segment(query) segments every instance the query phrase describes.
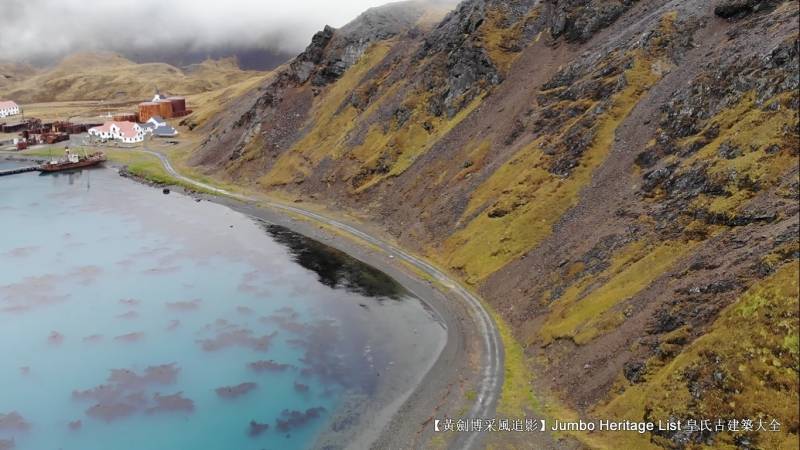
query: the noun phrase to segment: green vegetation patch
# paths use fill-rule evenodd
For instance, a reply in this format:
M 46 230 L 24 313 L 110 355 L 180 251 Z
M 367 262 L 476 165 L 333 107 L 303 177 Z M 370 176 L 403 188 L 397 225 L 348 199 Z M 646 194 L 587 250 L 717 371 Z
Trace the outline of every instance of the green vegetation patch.
M 444 243 L 443 262 L 462 273 L 468 282 L 476 283 L 535 246 L 551 233 L 553 224 L 570 208 L 577 203 L 580 190 L 588 183 L 594 170 L 604 161 L 613 144 L 613 139 L 616 129 L 646 92 L 660 77 L 653 69 L 653 62 L 642 54 L 636 54 L 631 68 L 625 71 L 626 87 L 614 95 L 611 108 L 600 117 L 593 130 L 594 138 L 569 177 L 561 177 L 549 172 L 551 158 L 542 151 L 543 138 L 537 139 L 522 149 L 510 160 L 493 173 L 473 194 L 463 219 L 469 221 L 466 226 L 449 237 Z M 584 116 L 579 116 L 564 124 L 561 134 L 555 140 L 565 139 L 564 134 Z
M 614 327 L 622 318 L 611 314 L 612 308 L 648 287 L 655 279 L 667 271 L 680 257 L 688 252 L 692 245 L 688 243 L 668 242 L 655 246 L 648 246 L 640 242 L 635 242 L 622 249 L 613 258 L 609 268 L 599 275 L 588 277 L 569 287 L 565 292 L 553 305 L 546 321 L 539 332 L 545 344 L 556 338 L 572 338 L 576 344 L 584 344 L 603 332 Z
M 798 300 L 798 261 L 794 260 L 783 265 L 776 273 L 749 288 L 738 300 L 723 311 L 707 333 L 696 340 L 668 364 L 649 373 L 643 383 L 624 387 L 621 394 L 596 410 L 597 416 L 631 420 L 675 418 L 750 419 L 768 424 L 774 419 L 781 423 L 780 432 L 723 432 L 715 435 L 713 448 L 736 448 L 736 439 L 746 438 L 754 448 L 795 449 L 798 441 L 798 373 L 800 366 L 798 355 L 798 329 L 800 325 L 800 314 Z M 653 436 L 634 433 L 601 436 L 623 448 L 652 448 L 656 444 L 665 447 L 671 447 L 673 436 L 666 434 Z M 708 448 L 713 447 L 697 443 L 693 448 Z

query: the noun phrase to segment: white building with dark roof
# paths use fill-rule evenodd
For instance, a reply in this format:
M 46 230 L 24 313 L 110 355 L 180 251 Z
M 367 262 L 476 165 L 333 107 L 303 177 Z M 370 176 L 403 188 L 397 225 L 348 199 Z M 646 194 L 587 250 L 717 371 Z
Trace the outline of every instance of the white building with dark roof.
M 155 128 L 151 133 L 156 137 L 162 137 L 166 138 L 178 136 L 178 131 L 174 127 L 167 125 L 162 125 Z
M 156 92 L 152 101 L 153 102 L 158 102 L 162 100 L 166 100 L 169 98 L 166 96 L 162 95 L 158 89 L 156 87 Z
M 146 131 L 156 137 L 168 138 L 177 136 L 178 132 L 175 128 L 171 126 L 160 116 L 153 116 L 145 123 L 141 125 Z
M 152 125 L 155 127 L 163 126 L 167 125 L 167 123 L 161 116 L 155 115 L 157 116 L 152 116 L 147 122 L 147 123 Z

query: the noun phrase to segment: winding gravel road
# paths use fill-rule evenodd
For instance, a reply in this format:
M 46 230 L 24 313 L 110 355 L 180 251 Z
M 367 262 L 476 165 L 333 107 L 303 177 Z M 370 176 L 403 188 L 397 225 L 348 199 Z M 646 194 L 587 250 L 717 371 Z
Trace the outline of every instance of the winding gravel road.
M 483 306 L 480 300 L 458 283 L 436 268 L 422 259 L 415 257 L 388 243 L 372 236 L 352 226 L 314 212 L 297 207 L 263 200 L 235 193 L 192 179 L 181 174 L 172 166 L 165 155 L 145 148 L 142 152 L 156 156 L 170 175 L 190 185 L 246 202 L 256 202 L 267 207 L 299 215 L 316 222 L 341 230 L 378 247 L 385 252 L 410 264 L 427 274 L 464 301 L 469 307 L 478 327 L 483 343 L 481 381 L 474 404 L 465 418 L 495 418 L 496 405 L 502 388 L 503 378 L 504 356 L 501 338 L 492 317 Z M 458 449 L 480 448 L 482 433 L 458 433 L 449 448 Z

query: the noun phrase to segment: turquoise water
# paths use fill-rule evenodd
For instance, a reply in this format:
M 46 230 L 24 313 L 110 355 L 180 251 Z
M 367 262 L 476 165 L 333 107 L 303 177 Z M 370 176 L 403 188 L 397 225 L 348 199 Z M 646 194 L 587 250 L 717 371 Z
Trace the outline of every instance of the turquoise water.
M 109 168 L 58 175 L 23 174 L 0 178 L 0 401 L 0 446 L 34 450 L 223 449 L 291 449 L 312 447 L 347 394 L 371 395 L 380 388 L 378 374 L 393 370 L 414 372 L 435 358 L 435 346 L 419 345 L 419 341 L 434 342 L 444 339 L 444 330 L 422 303 L 382 274 L 320 244 L 250 218 L 222 206 L 147 187 L 121 178 Z

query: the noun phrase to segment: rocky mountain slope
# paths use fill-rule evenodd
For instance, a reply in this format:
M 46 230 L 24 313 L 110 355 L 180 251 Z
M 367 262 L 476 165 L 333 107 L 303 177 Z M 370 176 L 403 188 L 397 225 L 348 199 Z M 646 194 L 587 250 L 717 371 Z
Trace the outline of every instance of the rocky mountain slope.
M 209 135 L 189 162 L 221 180 L 346 211 L 388 230 L 398 241 L 433 260 L 474 287 L 513 329 L 529 360 L 533 392 L 564 415 L 626 419 L 778 419 L 782 432 L 677 432 L 578 435 L 586 446 L 618 448 L 792 448 L 798 440 L 798 154 L 800 127 L 798 120 L 798 2 L 771 0 L 638 0 L 466 0 L 438 23 L 417 3 L 402 3 L 372 10 L 339 31 L 328 27 L 315 35 L 307 49 L 262 86 L 233 102 L 229 111 L 200 126 Z
M 97 52 L 93 53 L 77 53 L 66 57 L 55 67 L 38 70 L 25 66 L 0 65 L 0 84 L 0 98 L 9 98 L 21 103 L 86 100 L 127 101 L 140 101 L 151 97 L 156 86 L 165 92 L 183 95 L 196 94 L 214 90 L 261 76 L 264 73 L 241 70 L 234 59 L 210 60 L 181 69 L 164 63 L 137 64 L 115 53 Z

